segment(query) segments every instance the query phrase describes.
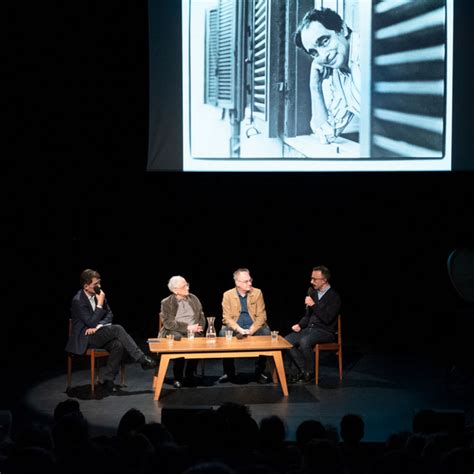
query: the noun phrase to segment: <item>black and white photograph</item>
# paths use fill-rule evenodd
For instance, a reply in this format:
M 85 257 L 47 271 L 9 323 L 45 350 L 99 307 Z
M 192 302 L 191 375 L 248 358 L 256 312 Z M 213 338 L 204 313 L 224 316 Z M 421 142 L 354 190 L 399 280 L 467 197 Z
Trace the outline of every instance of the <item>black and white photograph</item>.
M 2 325 L 0 331 L 0 474 L 474 474 L 474 138 L 473 127 L 474 93 L 474 0 L 102 0 L 75 2 L 7 2 L 4 74 L 6 81 L 2 185 Z
M 195 171 L 314 171 L 451 170 L 453 10 L 452 0 L 301 0 L 182 0 L 183 140 L 183 170 Z

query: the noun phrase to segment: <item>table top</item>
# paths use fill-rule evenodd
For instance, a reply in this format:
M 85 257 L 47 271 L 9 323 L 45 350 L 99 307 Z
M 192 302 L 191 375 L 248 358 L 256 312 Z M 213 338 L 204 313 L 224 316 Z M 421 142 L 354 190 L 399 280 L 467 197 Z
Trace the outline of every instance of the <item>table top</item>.
M 235 337 L 228 341 L 225 337 L 217 337 L 214 343 L 209 342 L 206 337 L 196 337 L 192 339 L 183 338 L 178 341 L 169 342 L 166 338 L 156 338 L 148 340 L 150 351 L 158 353 L 177 353 L 182 352 L 186 353 L 193 352 L 213 352 L 266 350 L 267 351 L 289 349 L 293 346 L 282 337 L 278 336 L 277 340 L 272 340 L 270 335 L 266 336 L 250 336 L 239 339 Z

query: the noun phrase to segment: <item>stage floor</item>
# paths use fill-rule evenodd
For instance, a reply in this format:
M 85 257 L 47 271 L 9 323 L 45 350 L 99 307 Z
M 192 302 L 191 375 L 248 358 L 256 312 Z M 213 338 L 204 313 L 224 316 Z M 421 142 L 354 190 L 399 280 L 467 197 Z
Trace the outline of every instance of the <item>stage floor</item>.
M 343 380 L 339 383 L 335 356 L 326 353 L 320 368 L 320 386 L 289 384 L 289 397 L 284 397 L 280 386 L 272 383 L 263 386 L 251 381 L 254 364 L 252 359 L 236 360 L 237 372 L 243 374 L 242 384 L 218 383 L 217 379 L 222 373 L 222 360 L 205 360 L 203 383 L 197 387 L 176 389 L 172 388 L 171 367 L 168 372 L 159 402 L 154 400 L 152 387 L 153 371 L 145 371 L 137 364 L 127 364 L 123 395 L 90 399 L 89 370 L 84 366 L 73 372 L 73 389 L 66 393 L 66 372 L 49 375 L 26 391 L 17 405 L 14 415 L 19 422 L 30 417 L 51 422 L 54 409 L 58 403 L 70 397 L 79 400 L 82 412 L 89 422 L 92 436 L 114 434 L 122 415 L 132 407 L 141 410 L 149 421 L 161 422 L 162 410 L 176 411 L 216 408 L 225 402 L 236 402 L 247 405 L 256 421 L 271 415 L 277 415 L 284 419 L 287 426 L 287 439 L 294 440 L 297 426 L 306 419 L 315 419 L 338 428 L 341 417 L 348 413 L 360 414 L 364 419 L 366 427 L 364 440 L 368 442 L 383 442 L 391 433 L 403 430 L 411 430 L 413 415 L 420 409 L 432 409 L 449 412 L 464 412 L 467 424 L 474 424 L 473 406 L 474 386 L 472 377 L 453 377 L 449 386 L 446 382 L 446 367 L 412 355 L 377 354 L 372 352 L 346 351 Z

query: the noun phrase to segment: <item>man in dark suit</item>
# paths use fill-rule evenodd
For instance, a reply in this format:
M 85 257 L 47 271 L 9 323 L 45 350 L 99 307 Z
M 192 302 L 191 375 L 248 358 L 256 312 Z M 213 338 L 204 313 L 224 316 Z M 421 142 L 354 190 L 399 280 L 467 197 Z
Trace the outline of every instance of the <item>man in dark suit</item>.
M 144 354 L 131 337 L 121 325 L 113 324 L 113 314 L 106 300 L 105 294 L 100 285 L 100 275 L 96 270 L 86 269 L 80 274 L 80 284 L 82 289 L 73 297 L 71 306 L 72 329 L 65 350 L 74 354 L 84 354 L 88 348 L 104 348 L 110 353 L 103 376 L 103 387 L 109 394 L 119 390 L 113 382 L 119 370 L 122 359 L 125 351 L 136 361 L 140 363 L 143 369 L 156 368 L 156 362 L 148 356 Z
M 311 279 L 312 288 L 308 289 L 308 294 L 305 299 L 306 310 L 304 315 L 299 322 L 292 326 L 292 332 L 284 338 L 294 346 L 287 351 L 287 355 L 297 368 L 299 372 L 290 381 L 295 382 L 309 383 L 314 376 L 313 370 L 314 366 L 313 349 L 315 345 L 319 343 L 332 342 L 336 340 L 337 320 L 341 305 L 339 294 L 329 285 L 330 273 L 326 266 L 318 266 L 313 268 Z

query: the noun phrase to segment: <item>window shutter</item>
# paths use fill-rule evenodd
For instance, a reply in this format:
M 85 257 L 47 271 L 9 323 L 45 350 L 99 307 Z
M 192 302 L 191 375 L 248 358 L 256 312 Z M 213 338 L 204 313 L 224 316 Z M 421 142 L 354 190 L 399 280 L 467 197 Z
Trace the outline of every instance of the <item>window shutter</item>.
M 235 61 L 236 39 L 235 29 L 236 27 L 236 0 L 219 0 L 218 9 L 218 30 L 217 39 L 218 49 L 217 64 L 218 86 L 217 90 L 218 106 L 224 108 L 232 109 L 235 107 L 233 90 L 235 82 Z
M 445 152 L 446 70 L 446 0 L 405 1 L 384 0 L 375 2 L 373 6 L 373 72 L 371 157 L 387 157 L 442 158 Z
M 217 64 L 217 55 L 218 47 L 217 43 L 218 37 L 218 14 L 217 9 L 211 9 L 206 12 L 206 46 L 205 50 L 206 54 L 205 67 L 206 67 L 205 76 L 205 103 L 212 105 L 217 105 L 218 87 Z
M 252 37 L 253 53 L 252 72 L 251 76 L 252 80 L 251 89 L 252 96 L 251 105 L 253 114 L 263 120 L 266 120 L 267 73 L 267 0 L 253 0 L 252 17 Z

